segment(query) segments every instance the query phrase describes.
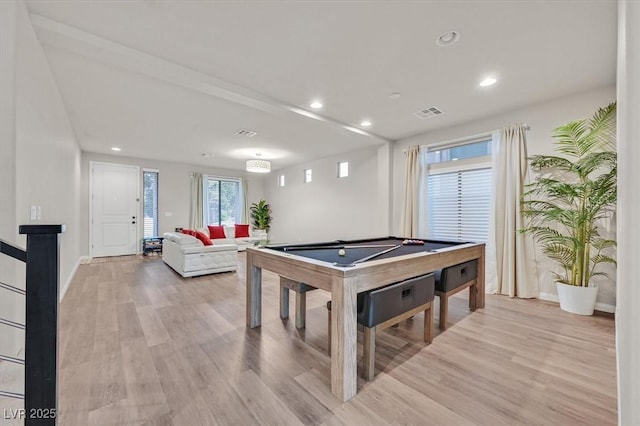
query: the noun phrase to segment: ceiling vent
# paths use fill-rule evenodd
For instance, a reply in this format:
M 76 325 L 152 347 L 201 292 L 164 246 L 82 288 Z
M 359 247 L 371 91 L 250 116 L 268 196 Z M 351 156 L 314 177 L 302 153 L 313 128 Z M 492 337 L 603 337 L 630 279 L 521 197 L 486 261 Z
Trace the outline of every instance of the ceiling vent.
M 419 111 L 414 113 L 414 115 L 421 119 L 428 119 L 442 114 L 444 112 L 437 107 L 433 106 Z
M 238 135 L 249 137 L 252 137 L 256 135 L 257 133 L 257 132 L 245 129 L 241 129 L 235 133 Z

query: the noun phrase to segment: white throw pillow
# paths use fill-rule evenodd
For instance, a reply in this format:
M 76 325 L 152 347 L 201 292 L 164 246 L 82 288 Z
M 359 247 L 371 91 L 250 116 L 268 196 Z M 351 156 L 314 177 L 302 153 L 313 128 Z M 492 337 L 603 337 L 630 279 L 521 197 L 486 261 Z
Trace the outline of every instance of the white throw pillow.
M 235 226 L 226 226 L 225 224 L 224 228 L 226 237 L 229 239 L 234 239 L 235 237 Z

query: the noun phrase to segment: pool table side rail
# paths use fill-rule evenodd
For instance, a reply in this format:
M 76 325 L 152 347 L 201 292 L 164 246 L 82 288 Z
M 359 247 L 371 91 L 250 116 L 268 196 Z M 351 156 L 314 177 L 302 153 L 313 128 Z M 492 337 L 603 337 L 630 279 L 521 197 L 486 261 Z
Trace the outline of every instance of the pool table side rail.
M 376 288 L 471 260 L 478 259 L 483 271 L 485 244 L 468 243 L 442 249 L 435 252 L 422 252 L 360 263 L 352 267 L 340 267 L 327 262 L 310 258 L 302 258 L 294 254 L 266 248 L 247 248 L 247 266 L 251 265 L 255 267 L 262 268 L 286 277 L 330 292 L 334 277 L 346 278 L 357 277 L 357 291 L 360 292 Z M 479 269 L 478 276 L 482 276 Z

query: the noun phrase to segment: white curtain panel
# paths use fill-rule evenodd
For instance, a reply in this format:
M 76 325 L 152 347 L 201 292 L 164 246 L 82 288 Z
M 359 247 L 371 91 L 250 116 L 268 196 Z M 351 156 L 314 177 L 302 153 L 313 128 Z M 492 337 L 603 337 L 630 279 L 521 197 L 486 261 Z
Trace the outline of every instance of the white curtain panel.
M 242 220 L 241 224 L 250 224 L 250 209 L 248 195 L 248 180 L 245 178 L 241 178 L 241 186 Z
M 195 229 L 203 227 L 203 208 L 204 204 L 203 195 L 203 175 L 200 173 L 192 173 L 191 178 L 191 201 L 190 216 L 189 229 L 195 230 Z
M 503 128 L 499 136 L 494 138 L 492 146 L 493 200 L 493 216 L 491 220 L 490 237 L 495 253 L 487 253 L 488 267 L 495 271 L 495 277 L 488 281 L 488 292 L 506 295 L 511 297 L 530 298 L 538 297 L 538 289 L 537 276 L 533 267 L 535 260 L 532 239 L 518 232 L 525 224 L 521 209 L 521 201 L 528 169 L 526 143 L 526 130 L 523 125 L 517 124 Z M 491 265 L 495 258 L 495 268 Z
M 420 176 L 420 166 L 419 162 L 420 156 L 420 147 L 416 145 L 407 148 L 405 153 L 406 159 L 405 194 L 403 208 L 403 212 L 401 220 L 401 227 L 402 237 L 416 237 L 418 234 L 418 207 L 419 201 L 418 196 L 418 192 Z

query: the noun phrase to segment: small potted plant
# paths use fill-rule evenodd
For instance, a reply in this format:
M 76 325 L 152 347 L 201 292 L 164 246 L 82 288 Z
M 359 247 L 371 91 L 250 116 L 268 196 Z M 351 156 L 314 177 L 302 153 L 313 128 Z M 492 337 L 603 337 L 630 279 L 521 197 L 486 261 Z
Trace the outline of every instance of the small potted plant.
M 270 228 L 270 224 L 272 219 L 270 205 L 266 201 L 262 199 L 257 203 L 252 203 L 250 208 L 250 212 L 252 223 L 253 228 L 258 230 L 262 230 L 267 234 Z
M 591 118 L 574 121 L 554 129 L 555 150 L 559 155 L 537 155 L 530 158 L 530 168 L 538 173 L 535 181 L 528 185 L 522 201 L 523 213 L 529 224 L 521 231 L 532 236 L 541 246 L 542 252 L 561 266 L 563 274 L 556 274 L 559 301 L 563 310 L 584 315 L 593 315 L 598 289 L 593 285 L 592 278 L 599 275 L 607 275 L 598 268 L 605 263 L 616 263 L 610 252 L 617 242 L 601 235 L 598 225 L 601 220 L 610 217 L 615 208 L 617 197 L 617 156 L 615 151 L 616 103 L 600 108 Z

